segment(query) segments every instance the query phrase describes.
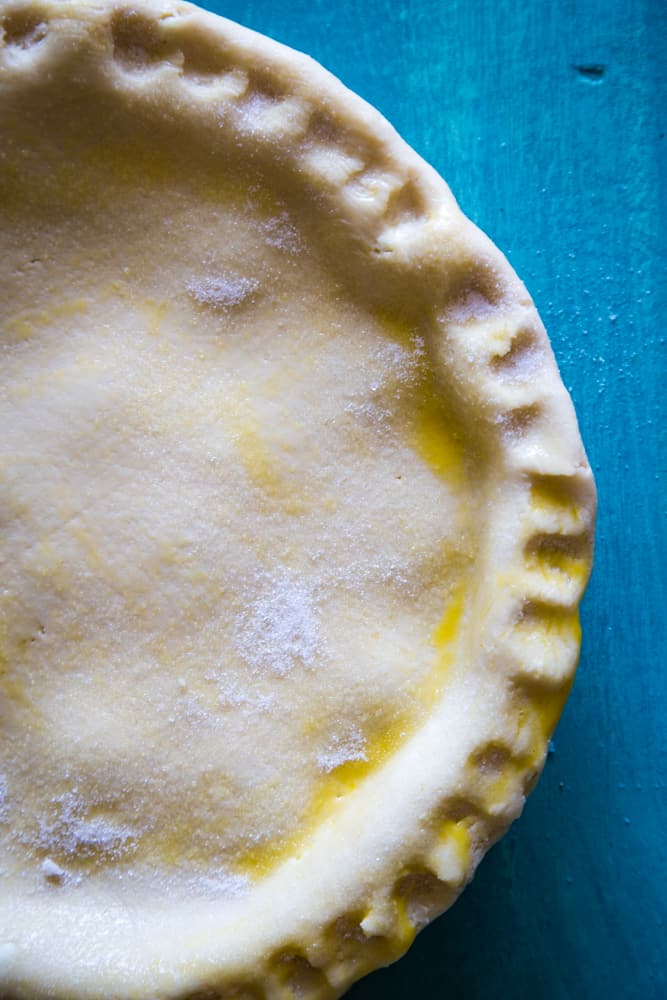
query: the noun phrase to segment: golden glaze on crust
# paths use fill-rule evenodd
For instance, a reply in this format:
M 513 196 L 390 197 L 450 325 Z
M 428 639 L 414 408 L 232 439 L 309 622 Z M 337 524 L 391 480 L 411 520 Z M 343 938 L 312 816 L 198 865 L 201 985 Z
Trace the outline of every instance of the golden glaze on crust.
M 578 606 L 590 570 L 595 491 L 571 405 L 532 301 L 502 256 L 460 212 L 447 188 L 380 116 L 308 58 L 184 3 L 52 3 L 1 3 L 0 106 L 4 149 L 0 193 L 4 205 L 3 416 L 2 488 L 9 512 L 3 560 L 10 566 L 2 611 L 3 754 L 0 982 L 9 995 L 75 997 L 336 997 L 363 974 L 400 956 L 423 925 L 452 903 L 488 847 L 518 814 L 537 776 L 573 676 L 579 649 Z M 228 741 L 229 768 L 206 770 L 207 744 L 219 755 Z M 215 641 L 235 650 L 229 671 L 210 653 Z M 220 800 L 227 816 L 221 838 L 209 807 Z M 53 451 L 49 503 L 38 496 Z M 233 497 L 242 495 L 244 509 L 227 531 Z M 217 594 L 231 620 L 217 622 Z M 286 778 L 270 772 L 282 753 Z M 228 735 L 213 727 L 222 710 Z M 354 512 L 369 515 L 357 531 Z

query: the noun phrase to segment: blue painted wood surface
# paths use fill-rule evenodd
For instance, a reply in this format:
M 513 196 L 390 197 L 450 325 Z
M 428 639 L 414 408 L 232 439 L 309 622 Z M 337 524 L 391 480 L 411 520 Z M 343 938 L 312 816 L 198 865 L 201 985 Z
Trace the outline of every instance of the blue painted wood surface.
M 403 961 L 368 978 L 350 991 L 353 1000 L 450 998 L 460 1000 L 667 998 L 667 686 L 665 681 L 666 531 L 666 231 L 667 4 L 662 0 L 523 0 L 367 0 L 363 5 L 349 0 L 210 0 L 205 6 L 311 54 L 384 113 L 408 141 L 445 176 L 463 208 L 502 248 L 528 286 L 547 326 L 566 382 L 572 393 L 600 494 L 596 566 L 583 609 L 584 645 L 580 671 L 540 784 L 519 822 L 483 863 L 474 882 L 454 908 L 423 933 Z

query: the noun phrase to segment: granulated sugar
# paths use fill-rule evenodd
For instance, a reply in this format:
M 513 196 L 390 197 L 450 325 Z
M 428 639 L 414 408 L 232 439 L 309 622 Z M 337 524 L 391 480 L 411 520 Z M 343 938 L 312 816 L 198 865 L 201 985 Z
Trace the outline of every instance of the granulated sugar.
M 389 378 L 403 385 L 412 381 L 422 365 L 425 357 L 425 347 L 423 338 L 415 337 L 410 350 L 397 343 L 390 341 L 380 344 L 374 353 L 373 359 L 380 369 L 380 382 L 377 381 L 371 384 L 371 389 L 377 390 L 385 379 Z
M 214 862 L 205 873 L 194 870 L 186 866 L 177 865 L 170 869 L 166 879 L 163 871 L 149 867 L 139 867 L 128 870 L 127 875 L 137 888 L 142 888 L 158 897 L 179 901 L 188 896 L 193 896 L 208 899 L 234 899 L 243 897 L 248 891 L 251 883 L 246 876 L 229 871 L 223 864 Z
M 192 875 L 186 879 L 185 888 L 195 895 L 200 895 L 211 899 L 228 898 L 239 898 L 246 894 L 250 887 L 250 881 L 247 877 L 220 868 L 204 875 Z
M 322 652 L 319 622 L 319 611 L 315 604 L 313 584 L 287 572 L 267 577 L 259 595 L 237 619 L 235 637 L 237 651 L 251 668 L 258 671 L 267 670 L 279 675 L 286 675 L 296 666 L 313 668 Z
M 467 322 L 484 320 L 494 315 L 496 311 L 496 306 L 477 290 L 470 290 L 465 296 L 461 298 L 454 304 L 449 306 L 446 312 L 446 319 L 451 322 L 463 324 Z
M 195 300 L 201 305 L 206 305 L 218 310 L 225 312 L 249 299 L 258 289 L 259 283 L 256 279 L 228 272 L 221 272 L 198 278 L 193 278 L 188 284 L 188 290 Z
M 42 862 L 40 866 L 40 870 L 43 876 L 47 879 L 55 881 L 62 881 L 66 875 L 66 871 L 50 858 L 46 857 Z
M 0 773 L 0 823 L 7 822 L 9 818 L 9 812 L 8 789 L 6 777 Z
M 274 703 L 275 699 L 274 695 L 257 691 L 242 684 L 238 677 L 225 675 L 220 667 L 220 671 L 211 671 L 207 673 L 206 679 L 215 683 L 218 691 L 218 700 L 221 708 L 243 708 L 255 711 L 259 713 L 265 713 L 269 711 Z
M 129 850 L 137 840 L 137 833 L 128 827 L 117 825 L 95 811 L 94 803 L 86 803 L 75 788 L 73 790 L 54 799 L 55 814 L 48 818 L 42 817 L 39 822 L 39 832 L 34 845 L 50 853 L 59 854 L 72 858 L 89 858 L 98 857 L 117 858 Z
M 381 342 L 371 355 L 368 379 L 360 392 L 354 393 L 351 401 L 345 405 L 345 412 L 351 415 L 358 424 L 365 428 L 373 428 L 384 434 L 390 429 L 395 416 L 395 401 L 405 388 L 416 383 L 424 364 L 426 354 L 424 342 L 421 337 L 415 337 L 410 349 L 392 341 Z
M 329 773 L 346 763 L 354 761 L 364 761 L 368 759 L 365 751 L 366 741 L 360 730 L 354 727 L 342 733 L 334 734 L 326 749 L 317 755 L 317 761 L 318 767 L 322 772 Z
M 291 222 L 287 212 L 282 212 L 277 216 L 269 219 L 261 223 L 260 230 L 265 242 L 275 248 L 293 254 L 299 251 L 302 245 L 298 231 Z

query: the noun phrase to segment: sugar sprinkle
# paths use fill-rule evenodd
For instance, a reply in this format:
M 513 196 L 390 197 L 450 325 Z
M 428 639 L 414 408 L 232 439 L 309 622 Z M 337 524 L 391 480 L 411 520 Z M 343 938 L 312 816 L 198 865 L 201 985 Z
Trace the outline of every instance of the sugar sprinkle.
M 237 619 L 235 638 L 238 653 L 253 670 L 268 671 L 284 677 L 296 666 L 313 668 L 322 652 L 322 645 L 319 626 L 319 610 L 316 606 L 313 585 L 294 573 L 282 572 L 277 575 L 267 577 L 259 595 Z
M 9 817 L 8 785 L 6 777 L 2 774 L 0 774 L 0 823 L 8 822 Z
M 126 852 L 137 838 L 136 832 L 127 827 L 117 825 L 100 815 L 89 815 L 90 811 L 79 795 L 75 787 L 72 791 L 55 798 L 52 803 L 58 808 L 55 818 L 40 820 L 36 846 L 48 851 L 56 851 L 73 858 L 77 857 L 86 858 L 101 856 L 117 858 Z
M 193 278 L 188 285 L 188 290 L 198 304 L 209 306 L 221 312 L 227 312 L 252 297 L 259 287 L 259 283 L 256 279 L 227 272 L 220 272 L 200 278 Z
M 358 761 L 367 761 L 366 741 L 359 728 L 353 727 L 345 733 L 334 734 L 326 749 L 317 755 L 318 768 L 325 773 L 330 773 L 339 767 L 349 762 Z

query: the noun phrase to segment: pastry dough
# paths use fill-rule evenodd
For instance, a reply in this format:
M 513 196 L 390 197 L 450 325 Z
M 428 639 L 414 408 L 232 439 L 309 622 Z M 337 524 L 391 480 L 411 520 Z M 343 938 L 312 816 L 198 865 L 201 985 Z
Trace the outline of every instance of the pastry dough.
M 443 181 L 404 144 L 382 118 L 309 59 L 185 3 L 1 2 L 0 152 L 2 376 L 0 386 L 0 485 L 2 517 L 0 615 L 0 985 L 12 995 L 62 998 L 336 997 L 365 972 L 400 955 L 420 927 L 454 900 L 487 847 L 516 818 L 536 777 L 574 672 L 579 646 L 577 607 L 590 567 L 595 493 L 573 411 L 530 297 L 497 250 L 461 214 Z

